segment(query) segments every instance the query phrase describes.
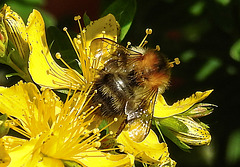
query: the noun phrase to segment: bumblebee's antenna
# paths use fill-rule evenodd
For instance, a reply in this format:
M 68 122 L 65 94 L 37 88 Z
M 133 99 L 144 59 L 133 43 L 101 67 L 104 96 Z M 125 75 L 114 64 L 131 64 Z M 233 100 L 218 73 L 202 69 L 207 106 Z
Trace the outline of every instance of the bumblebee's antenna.
M 143 47 L 147 42 L 146 39 L 149 34 L 152 34 L 152 29 L 147 28 L 146 30 L 146 34 L 139 46 L 139 47 Z

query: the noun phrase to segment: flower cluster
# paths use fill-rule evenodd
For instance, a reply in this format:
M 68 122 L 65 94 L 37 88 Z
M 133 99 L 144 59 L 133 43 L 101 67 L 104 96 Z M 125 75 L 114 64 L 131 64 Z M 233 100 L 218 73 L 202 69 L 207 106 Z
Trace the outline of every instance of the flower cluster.
M 64 29 L 76 53 L 81 73 L 67 64 L 63 59 L 60 52 L 55 54 L 56 59 L 60 60 L 66 67 L 62 67 L 54 60 L 49 49 L 46 38 L 44 21 L 41 15 L 37 10 L 33 10 L 29 17 L 26 25 L 18 14 L 11 10 L 9 6 L 4 5 L 0 14 L 1 19 L 0 28 L 0 62 L 12 66 L 27 83 L 21 82 L 9 88 L 0 86 L 0 112 L 9 118 L 7 120 L 2 118 L 0 124 L 0 166 L 98 166 L 133 166 L 135 160 L 147 165 L 166 166 L 175 166 L 176 162 L 170 158 L 167 145 L 164 138 L 160 139 L 152 129 L 142 142 L 133 141 L 129 135 L 127 126 L 118 136 L 108 128 L 118 122 L 117 118 L 96 128 L 97 117 L 93 114 L 101 105 L 93 106 L 89 101 L 95 95 L 90 93 L 98 72 L 117 47 L 111 46 L 105 46 L 95 43 L 90 43 L 97 38 L 102 38 L 117 42 L 119 31 L 119 25 L 112 13 L 91 23 L 85 27 L 81 27 L 80 22 L 81 17 L 77 15 L 74 19 L 79 23 L 80 32 L 73 40 L 68 33 L 67 28 Z M 182 148 L 189 149 L 191 145 L 209 145 L 211 137 L 208 131 L 208 126 L 199 121 L 199 117 L 210 114 L 214 105 L 201 103 L 213 90 L 202 92 L 197 92 L 189 98 L 179 101 L 170 106 L 166 102 L 163 96 L 159 93 L 156 100 L 152 122 L 152 126 L 156 126 L 160 133 L 165 135 Z M 60 97 L 53 90 L 64 90 L 68 92 Z M 8 128 L 17 133 L 7 135 Z M 40 91 L 35 83 L 41 87 Z M 91 51 L 101 50 L 95 53 Z

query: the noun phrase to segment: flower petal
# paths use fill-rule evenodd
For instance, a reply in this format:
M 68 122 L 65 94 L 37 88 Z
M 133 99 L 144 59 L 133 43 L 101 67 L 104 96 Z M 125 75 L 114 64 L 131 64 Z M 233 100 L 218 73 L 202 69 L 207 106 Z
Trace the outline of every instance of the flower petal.
M 4 141 L 3 143 L 1 138 L 0 141 L 0 167 L 4 167 L 8 166 L 11 160 L 11 159 L 6 150 L 4 145 Z
M 92 40 L 96 38 L 102 38 L 102 37 L 110 39 L 116 42 L 117 40 L 117 36 L 119 32 L 120 28 L 120 27 L 115 18 L 112 14 L 108 14 L 108 15 L 97 20 L 93 22 L 93 20 L 86 28 L 86 47 L 89 47 Z
M 34 137 L 41 132 L 45 131 L 50 129 L 52 121 L 56 119 L 56 115 L 60 112 L 62 103 L 55 93 L 54 93 L 49 89 L 45 89 L 41 95 L 39 91 L 36 86 L 32 83 L 23 83 L 21 80 L 19 83 L 9 88 L 0 87 L 0 111 L 6 114 L 12 118 L 18 125 L 22 126 L 21 129 L 17 127 L 10 124 L 10 127 L 19 132 L 23 132 L 22 129 L 26 132 L 21 133 L 27 137 Z M 14 119 L 16 117 L 18 121 Z
M 121 154 L 115 155 L 108 153 L 104 153 L 96 150 L 95 153 L 92 149 L 92 152 L 90 152 L 80 153 L 83 155 L 85 154 L 86 157 L 82 158 L 78 158 L 80 159 L 76 160 L 77 161 L 81 164 L 87 166 L 105 167 L 113 167 L 111 166 L 122 167 L 129 166 L 129 167 L 133 166 L 134 162 L 134 158 L 132 155 L 128 154 Z
M 21 81 L 18 84 L 13 86 L 9 88 L 3 87 L 0 88 L 0 109 L 2 113 L 6 113 L 6 114 L 22 120 L 25 120 L 24 114 L 28 109 L 28 100 L 33 101 L 33 98 L 39 98 L 39 93 L 40 93 L 35 85 L 31 83 L 26 84 Z
M 162 95 L 158 95 L 158 97 L 155 105 L 154 112 L 154 117 L 161 118 L 163 118 L 175 115 L 183 112 L 187 110 L 194 105 L 194 104 L 199 102 L 203 100 L 207 97 L 209 96 L 209 94 L 214 90 L 207 90 L 209 91 L 201 92 L 199 91 L 194 94 L 190 97 L 179 101 L 175 103 L 171 106 L 168 105 L 164 99 Z
M 43 157 L 42 161 L 40 161 L 37 165 L 37 167 L 54 167 L 52 166 L 57 167 L 64 167 L 64 164 L 61 160 L 52 158 L 50 157 Z
M 128 131 L 124 131 L 118 136 L 117 141 L 119 143 L 123 145 L 123 149 L 127 152 L 134 155 L 136 159 L 142 162 L 150 164 L 163 164 L 170 163 L 170 161 L 173 161 L 169 158 L 169 154 L 168 149 L 166 143 L 159 143 L 157 135 L 151 130 L 150 131 L 148 135 L 142 142 L 138 143 L 133 141 L 129 136 L 129 135 Z
M 44 22 L 42 16 L 37 10 L 33 10 L 29 17 L 28 22 L 27 30 L 30 46 L 29 44 L 30 49 L 29 66 L 29 71 L 34 81 L 40 85 L 46 87 L 58 89 L 63 88 L 69 88 L 78 89 L 83 83 L 84 85 L 84 80 L 82 76 L 74 70 L 60 67 L 54 60 L 51 55 L 46 41 L 45 28 Z

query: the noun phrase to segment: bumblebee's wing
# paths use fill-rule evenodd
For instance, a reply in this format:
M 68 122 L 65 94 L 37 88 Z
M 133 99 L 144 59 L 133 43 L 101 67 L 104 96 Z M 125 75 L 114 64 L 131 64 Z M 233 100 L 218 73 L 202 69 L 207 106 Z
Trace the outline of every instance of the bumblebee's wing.
M 129 58 L 134 58 L 139 56 L 143 54 L 140 53 L 135 51 L 130 50 L 126 48 L 121 45 L 120 45 L 114 41 L 106 38 L 95 38 L 91 43 L 90 48 L 90 52 L 95 58 L 99 60 L 100 65 L 103 65 L 115 55 L 114 53 L 117 49 L 121 49 L 122 50 L 128 55 L 129 55 Z M 129 62 L 131 62 L 130 60 Z
M 126 111 L 125 111 L 128 116 L 127 121 L 128 119 L 129 130 L 128 128 L 129 134 L 129 136 L 136 142 L 140 142 L 144 140 L 148 134 L 150 130 L 152 118 L 153 116 L 155 102 L 157 95 L 157 91 L 153 91 L 147 96 L 145 98 L 140 104 L 137 110 L 133 111 L 129 108 L 133 108 L 130 105 L 132 104 L 126 104 L 130 106 L 126 106 Z

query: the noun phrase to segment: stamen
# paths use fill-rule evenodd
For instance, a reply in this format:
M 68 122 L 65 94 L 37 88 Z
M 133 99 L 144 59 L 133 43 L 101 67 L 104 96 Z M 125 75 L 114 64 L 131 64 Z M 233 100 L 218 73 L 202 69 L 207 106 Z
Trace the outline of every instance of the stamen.
M 65 103 L 68 102 L 71 94 L 71 90 L 72 90 L 70 86 L 67 96 Z M 75 90 L 74 92 L 76 92 Z
M 98 140 L 100 141 L 104 140 L 106 138 L 111 135 L 113 135 L 113 131 L 110 131 L 109 133 L 104 136 L 100 139 Z
M 149 41 L 144 41 L 144 42 L 141 47 L 144 47 L 148 42 Z
M 76 48 L 76 46 L 75 46 L 73 41 L 70 35 L 67 30 L 67 27 L 65 27 L 64 26 L 63 31 L 65 31 L 73 47 L 75 51 L 75 52 L 77 55 L 80 61 L 80 56 Z
M 92 111 L 91 109 L 90 113 L 89 111 L 85 117 L 86 118 L 96 110 L 100 107 L 101 107 L 101 104 L 98 104 L 98 106 L 94 108 L 95 107 L 91 106 Z M 92 109 L 92 107 L 93 107 L 93 108 Z
M 89 102 L 97 92 L 97 90 L 94 90 L 93 94 L 91 95 L 85 103 L 83 107 L 84 108 Z
M 131 44 L 131 42 L 127 42 L 127 44 L 126 48 L 130 48 L 129 47 Z
M 113 121 L 108 124 L 99 131 L 99 133 L 104 130 L 108 127 L 112 125 L 113 123 L 118 121 L 118 118 L 115 117 Z
M 107 33 L 104 31 L 102 31 L 103 38 L 105 37 L 103 36 Z
M 156 45 L 156 51 L 160 51 L 160 46 L 158 45 Z
M 77 16 L 76 17 L 75 15 L 74 20 L 77 21 L 80 29 L 80 32 L 82 32 L 82 29 L 80 21 L 81 20 L 81 16 L 79 15 Z
M 55 57 L 61 61 L 68 69 L 72 70 L 72 69 L 61 57 L 61 55 L 58 51 L 55 56 Z
M 180 62 L 179 58 L 175 58 L 174 61 L 170 62 L 169 63 L 169 68 L 173 68 L 174 66 L 174 64 L 179 65 L 180 63 Z
M 139 47 L 143 47 L 143 43 L 144 44 L 146 39 L 149 34 L 152 34 L 152 29 L 147 28 L 146 30 L 146 34 L 139 46 Z

